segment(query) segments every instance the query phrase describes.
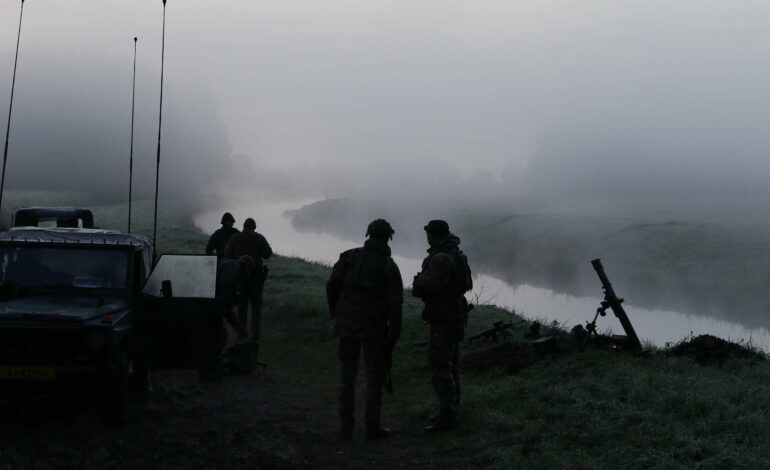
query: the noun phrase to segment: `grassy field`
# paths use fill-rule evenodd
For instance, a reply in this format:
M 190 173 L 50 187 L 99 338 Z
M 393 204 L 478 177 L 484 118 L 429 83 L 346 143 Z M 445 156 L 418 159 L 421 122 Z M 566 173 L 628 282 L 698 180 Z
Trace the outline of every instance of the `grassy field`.
M 203 253 L 209 236 L 200 232 L 191 219 L 192 210 L 185 205 L 177 202 L 173 202 L 160 206 L 158 215 L 157 242 L 157 248 L 160 253 Z M 117 206 L 98 206 L 92 207 L 97 226 L 127 231 L 127 213 L 125 205 Z M 152 237 L 153 231 L 152 223 L 154 212 L 154 207 L 152 201 L 138 201 L 133 204 L 132 217 L 132 233 L 141 234 Z
M 702 366 L 689 359 L 668 357 L 662 350 L 643 358 L 619 352 L 598 351 L 541 357 L 531 366 L 512 374 L 502 369 L 479 371 L 463 368 L 464 391 L 458 430 L 442 436 L 424 437 L 419 432 L 427 417 L 437 412 L 427 367 L 426 328 L 420 319 L 421 303 L 407 294 L 404 311 L 404 330 L 394 358 L 395 395 L 386 397 L 384 422 L 402 429 L 418 445 L 435 449 L 435 464 L 463 467 L 488 466 L 503 468 L 692 468 L 711 469 L 734 468 L 767 468 L 770 464 L 770 364 L 763 361 L 733 360 L 718 366 Z M 338 382 L 336 339 L 332 337 L 324 287 L 330 267 L 297 259 L 277 256 L 268 262 L 271 270 L 265 293 L 263 359 L 280 372 L 287 385 L 312 391 L 335 408 Z M 206 239 L 180 211 L 170 211 L 163 220 L 174 229 L 160 238 L 178 251 L 202 251 Z M 490 328 L 493 321 L 517 320 L 516 314 L 484 304 L 472 312 L 467 331 L 470 335 Z M 96 208 L 97 219 L 105 226 L 120 225 L 120 208 Z M 466 358 L 497 345 L 493 342 L 477 342 L 463 348 Z M 526 322 L 515 327 L 511 343 L 529 347 L 524 335 L 528 327 Z M 140 230 L 148 229 L 147 223 L 139 223 Z
M 660 350 L 649 357 L 635 357 L 619 352 L 593 351 L 541 358 L 533 366 L 512 375 L 500 370 L 480 372 L 464 369 L 464 395 L 459 430 L 437 438 L 420 438 L 424 445 L 444 449 L 442 460 L 461 467 L 488 466 L 507 468 L 764 468 L 770 465 L 770 397 L 766 392 L 770 377 L 770 365 L 761 361 L 730 361 L 719 367 L 702 366 L 684 358 L 669 358 Z M 297 386 L 310 388 L 328 399 L 334 407 L 337 382 L 336 342 L 331 338 L 323 288 L 329 268 L 295 259 L 277 258 L 271 262 L 271 275 L 266 290 L 265 347 L 266 361 L 289 372 Z M 406 298 L 404 333 L 394 359 L 395 396 L 385 398 L 387 423 L 415 430 L 423 425 L 426 417 L 436 412 L 426 364 L 426 349 L 415 345 L 426 340 L 425 327 L 419 318 L 420 305 L 415 299 Z M 490 327 L 493 321 L 511 319 L 512 314 L 492 306 L 483 306 L 473 311 L 468 330 L 470 334 Z M 465 349 L 466 356 L 496 346 L 495 342 L 479 343 Z M 510 341 L 526 344 L 523 324 Z
M 426 457 L 413 466 L 433 465 L 450 468 L 486 467 L 552 469 L 639 468 L 759 469 L 770 466 L 770 364 L 761 360 L 731 360 L 719 366 L 702 366 L 687 358 L 671 358 L 662 350 L 643 358 L 624 353 L 592 350 L 586 352 L 543 356 L 512 373 L 500 367 L 486 370 L 463 366 L 464 391 L 458 430 L 438 436 L 424 436 L 420 431 L 427 417 L 437 411 L 427 369 L 426 328 L 420 318 L 421 303 L 407 294 L 404 312 L 404 332 L 395 353 L 393 375 L 396 393 L 385 400 L 384 423 L 399 428 L 399 436 L 388 445 L 406 445 L 419 449 Z M 331 334 L 324 287 L 330 268 L 303 260 L 276 256 L 267 263 L 271 269 L 265 292 L 262 356 L 283 389 L 308 392 L 335 409 L 338 378 L 335 338 Z M 195 229 L 181 209 L 165 214 L 161 242 L 170 251 L 202 252 L 206 237 Z M 513 313 L 484 304 L 473 311 L 468 326 L 469 335 L 489 328 L 494 321 L 518 319 Z M 124 218 L 120 208 L 96 208 L 99 226 L 120 228 Z M 531 357 L 525 322 L 516 327 L 508 345 L 523 356 Z M 466 359 L 500 345 L 493 342 L 479 342 L 463 347 Z M 138 218 L 147 220 L 149 212 L 145 207 Z M 336 421 L 324 424 L 334 433 Z M 150 225 L 141 221 L 139 228 L 144 232 Z

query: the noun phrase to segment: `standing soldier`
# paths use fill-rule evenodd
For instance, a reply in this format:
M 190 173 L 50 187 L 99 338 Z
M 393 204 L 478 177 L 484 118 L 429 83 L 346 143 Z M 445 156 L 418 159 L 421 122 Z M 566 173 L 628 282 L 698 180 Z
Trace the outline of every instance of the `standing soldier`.
M 225 257 L 225 250 L 230 239 L 233 235 L 239 232 L 236 228 L 233 227 L 235 220 L 231 213 L 227 212 L 222 215 L 221 221 L 222 227 L 216 230 L 210 237 L 205 250 L 206 255 L 212 255 L 216 254 L 218 263 Z
M 237 288 L 247 269 L 247 261 L 251 259 L 246 256 L 247 260 L 234 260 L 224 259 L 218 264 L 216 283 L 216 295 L 223 300 L 223 320 L 229 324 L 235 331 L 240 339 L 244 339 L 248 337 L 248 332 L 234 312 L 234 307 L 237 301 Z M 223 365 L 221 360 L 213 370 L 199 370 L 199 379 L 202 381 L 215 381 L 221 379 Z M 228 334 L 223 325 L 220 335 L 220 345 L 223 355 L 227 352 Z
M 265 237 L 256 231 L 256 224 L 253 218 L 247 218 L 243 225 L 243 232 L 234 234 L 230 239 L 225 249 L 225 255 L 228 259 L 244 261 L 248 267 L 239 288 L 239 296 L 238 315 L 242 324 L 247 325 L 251 324 L 252 345 L 254 360 L 257 361 L 259 350 L 259 341 L 261 333 L 261 311 L 264 282 L 267 276 L 267 268 L 262 261 L 271 257 L 273 252 Z M 249 304 L 252 312 L 251 322 L 248 321 L 248 314 Z
M 421 317 L 430 325 L 429 362 L 432 374 L 432 384 L 439 400 L 439 413 L 425 429 L 426 433 L 432 433 L 452 429 L 456 426 L 456 414 L 460 399 L 459 360 L 460 355 L 459 342 L 464 338 L 464 330 L 467 320 L 468 304 L 464 294 L 472 288 L 472 279 L 466 256 L 459 249 L 460 240 L 450 232 L 447 222 L 440 220 L 432 220 L 424 227 L 429 245 L 428 255 L 423 261 L 421 271 L 415 276 L 413 284 L 413 295 L 422 299 L 425 306 Z
M 399 269 L 391 257 L 391 252 L 388 243 L 394 232 L 389 223 L 382 219 L 377 219 L 368 225 L 364 246 L 343 252 L 334 266 L 326 287 L 330 311 L 340 337 L 339 354 L 341 365 L 340 415 L 342 426 L 340 436 L 343 440 L 351 440 L 354 423 L 355 384 L 359 357 L 362 348 L 367 379 L 365 419 L 367 441 L 388 437 L 389 431 L 381 426 L 382 395 L 390 356 L 400 334 L 402 317 L 403 285 Z

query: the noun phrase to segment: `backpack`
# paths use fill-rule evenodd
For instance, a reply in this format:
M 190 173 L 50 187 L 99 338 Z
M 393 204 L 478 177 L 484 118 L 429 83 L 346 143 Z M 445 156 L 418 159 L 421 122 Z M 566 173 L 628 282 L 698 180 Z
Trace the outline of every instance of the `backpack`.
M 458 250 L 454 255 L 455 268 L 452 275 L 451 287 L 451 291 L 456 294 L 461 295 L 473 289 L 473 283 L 471 270 L 469 266 L 467 258 L 463 252 Z
M 372 291 L 382 287 L 386 281 L 385 277 L 389 256 L 359 248 L 350 251 L 348 256 L 346 270 L 343 281 L 343 288 L 349 288 L 367 290 Z

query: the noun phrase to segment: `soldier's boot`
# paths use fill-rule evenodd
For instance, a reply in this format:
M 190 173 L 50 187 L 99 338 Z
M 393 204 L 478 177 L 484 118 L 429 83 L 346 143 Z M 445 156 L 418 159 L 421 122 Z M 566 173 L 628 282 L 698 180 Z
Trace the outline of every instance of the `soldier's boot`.
M 431 423 L 424 427 L 425 434 L 433 434 L 454 429 L 456 428 L 456 414 L 453 410 L 447 409 L 442 411 L 437 417 L 432 417 Z
M 251 344 L 252 349 L 256 368 L 260 369 L 264 372 L 267 368 L 267 364 L 258 360 L 259 356 L 260 345 L 259 340 L 253 340 Z

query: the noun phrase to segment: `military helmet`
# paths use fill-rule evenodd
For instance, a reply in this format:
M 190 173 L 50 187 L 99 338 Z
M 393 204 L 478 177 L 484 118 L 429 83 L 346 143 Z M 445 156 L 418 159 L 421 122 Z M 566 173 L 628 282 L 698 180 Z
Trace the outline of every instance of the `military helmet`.
M 450 231 L 449 226 L 447 222 L 443 220 L 432 220 L 423 228 L 427 233 L 432 234 L 438 236 L 444 236 L 448 235 Z
M 243 226 L 244 230 L 255 230 L 256 228 L 256 224 L 253 218 L 247 218 L 244 222 Z
M 372 237 L 379 238 L 385 240 L 392 239 L 395 232 L 391 226 L 386 220 L 382 219 L 376 219 L 369 224 L 367 228 L 366 237 Z
M 235 220 L 232 214 L 228 212 L 226 212 L 222 215 L 221 222 L 219 223 L 223 224 L 226 222 L 236 223 L 235 222 Z

